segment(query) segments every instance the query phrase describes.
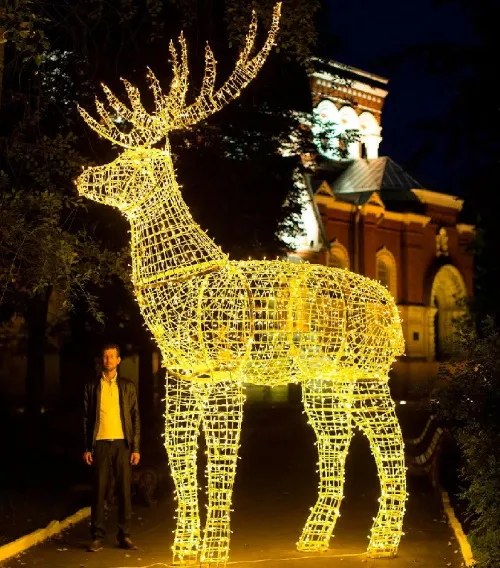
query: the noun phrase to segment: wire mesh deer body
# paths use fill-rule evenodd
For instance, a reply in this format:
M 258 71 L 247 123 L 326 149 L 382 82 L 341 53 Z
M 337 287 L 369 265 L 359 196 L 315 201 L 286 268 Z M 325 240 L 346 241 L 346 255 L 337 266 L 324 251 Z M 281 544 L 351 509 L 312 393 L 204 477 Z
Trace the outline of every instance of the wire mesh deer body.
M 231 261 L 194 221 L 180 194 L 167 141 L 168 131 L 196 123 L 236 97 L 261 68 L 277 36 L 280 5 L 276 5 L 265 45 L 251 58 L 256 32 L 255 14 L 233 75 L 215 91 L 215 59 L 207 46 L 205 76 L 199 97 L 189 106 L 185 104 L 188 76 L 186 43 L 181 35 L 181 58 L 171 44 L 174 74 L 169 95 L 163 95 L 157 78 L 149 71 L 156 111 L 149 115 L 141 104 L 139 91 L 124 80 L 131 106 L 124 105 L 107 87 L 103 87 L 112 114 L 97 100 L 100 123 L 80 109 L 87 123 L 101 135 L 126 149 L 110 165 L 87 168 L 76 181 L 80 195 L 119 208 L 130 221 L 133 286 L 144 320 L 158 343 L 167 372 L 165 444 L 176 489 L 178 505 L 173 551 L 174 563 L 226 563 L 229 554 L 230 510 L 243 413 L 244 383 L 276 386 L 294 381 L 302 383 L 305 410 L 317 436 L 319 459 L 319 493 L 297 545 L 300 551 L 326 551 L 339 513 L 343 492 L 344 464 L 355 425 L 368 436 L 377 465 L 382 489 L 379 510 L 372 529 L 368 552 L 375 556 L 394 556 L 400 542 L 406 496 L 404 456 L 401 433 L 387 385 L 390 364 L 404 351 L 401 326 L 395 302 L 387 290 L 375 281 L 343 270 L 316 265 L 269 261 Z M 202 424 L 208 449 L 208 510 L 203 535 L 200 526 L 197 478 L 197 437 Z M 124 133 L 115 124 L 116 114 L 131 124 L 131 131 Z M 164 139 L 161 150 L 152 146 Z

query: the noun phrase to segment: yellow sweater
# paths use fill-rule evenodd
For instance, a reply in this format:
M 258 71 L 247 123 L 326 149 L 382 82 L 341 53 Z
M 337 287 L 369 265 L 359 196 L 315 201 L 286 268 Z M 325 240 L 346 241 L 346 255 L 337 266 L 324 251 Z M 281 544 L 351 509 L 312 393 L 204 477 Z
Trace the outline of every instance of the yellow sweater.
M 101 377 L 101 396 L 99 414 L 100 421 L 96 440 L 101 440 L 124 439 L 124 435 L 120 412 L 119 389 L 117 382 L 117 374 L 110 381 Z

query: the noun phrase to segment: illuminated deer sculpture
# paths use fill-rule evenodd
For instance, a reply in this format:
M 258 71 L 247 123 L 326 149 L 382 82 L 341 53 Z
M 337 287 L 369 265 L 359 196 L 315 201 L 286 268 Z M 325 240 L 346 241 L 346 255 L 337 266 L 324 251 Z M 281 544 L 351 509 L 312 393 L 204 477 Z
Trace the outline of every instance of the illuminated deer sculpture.
M 173 78 L 168 95 L 164 95 L 153 72 L 148 75 L 155 106 L 153 114 L 146 111 L 134 86 L 124 80 L 130 106 L 124 104 L 104 85 L 107 106 L 96 100 L 99 122 L 80 109 L 85 120 L 97 133 L 125 149 L 110 165 L 87 168 L 77 180 L 79 194 L 117 208 L 127 217 L 131 228 L 132 277 L 136 296 L 145 322 L 158 343 L 167 371 L 165 442 L 178 502 L 173 554 L 176 564 L 227 562 L 230 538 L 230 511 L 243 411 L 244 383 L 275 386 L 295 382 L 302 383 L 305 410 L 316 434 L 319 457 L 319 493 L 297 544 L 300 551 L 323 551 L 328 548 L 342 499 L 345 462 L 354 427 L 360 428 L 368 438 L 377 464 L 381 485 L 380 507 L 371 532 L 368 552 L 374 556 L 394 556 L 400 541 L 406 496 L 404 455 L 401 433 L 387 385 L 390 365 L 403 351 L 401 326 L 394 300 L 386 289 L 374 281 L 348 271 L 309 264 L 295 264 L 279 261 L 231 261 L 194 221 L 180 195 L 167 139 L 168 131 L 190 127 L 234 99 L 262 67 L 277 35 L 280 6 L 276 5 L 265 45 L 252 56 L 257 25 L 255 14 L 235 69 L 223 86 L 215 88 L 215 60 L 208 45 L 206 51 L 206 69 L 200 95 L 188 106 L 185 101 L 188 84 L 187 47 L 181 34 L 179 55 L 171 43 Z M 205 433 L 208 451 L 208 508 L 204 533 L 200 528 L 197 479 L 197 439 L 201 423 Z M 130 127 L 125 133 L 116 124 L 126 121 Z

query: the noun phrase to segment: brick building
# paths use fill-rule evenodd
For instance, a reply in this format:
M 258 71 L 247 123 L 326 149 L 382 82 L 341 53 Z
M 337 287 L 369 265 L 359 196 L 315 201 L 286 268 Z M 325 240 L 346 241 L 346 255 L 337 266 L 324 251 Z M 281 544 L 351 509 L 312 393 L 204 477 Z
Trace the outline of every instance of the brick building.
M 406 342 L 406 355 L 397 362 L 393 371 L 393 387 L 396 397 L 407 397 L 417 387 L 424 387 L 436 376 L 438 362 L 451 351 L 453 343 L 453 321 L 460 313 L 460 299 L 473 294 L 473 256 L 469 246 L 474 235 L 474 226 L 459 222 L 463 201 L 454 196 L 426 189 L 389 157 L 379 157 L 379 146 L 382 139 L 381 116 L 387 89 L 387 79 L 331 61 L 317 60 L 315 70 L 310 77 L 314 109 L 321 122 L 314 132 L 319 150 L 314 172 L 306 177 L 307 200 L 303 220 L 306 234 L 295 242 L 295 261 L 306 259 L 331 266 L 342 267 L 378 280 L 387 286 L 396 299 L 402 317 Z M 325 136 L 331 136 L 331 124 L 339 132 L 349 129 L 359 131 L 359 140 L 346 145 L 347 158 L 339 159 L 335 140 L 323 149 L 321 128 L 322 120 L 325 125 Z

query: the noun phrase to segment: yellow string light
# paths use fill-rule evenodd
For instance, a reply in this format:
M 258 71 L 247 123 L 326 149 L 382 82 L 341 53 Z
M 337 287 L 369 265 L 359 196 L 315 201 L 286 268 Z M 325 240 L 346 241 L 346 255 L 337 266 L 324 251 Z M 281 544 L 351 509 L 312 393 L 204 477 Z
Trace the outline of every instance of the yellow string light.
M 148 76 L 156 110 L 150 115 L 142 105 L 138 89 L 124 80 L 130 106 L 124 104 L 104 85 L 107 106 L 96 100 L 99 122 L 80 109 L 87 124 L 102 136 L 125 149 L 110 165 L 87 168 L 77 180 L 79 194 L 120 209 L 131 225 L 132 280 L 144 321 L 156 340 L 168 372 L 165 423 L 165 444 L 176 489 L 177 515 L 173 548 L 174 563 L 184 564 L 195 562 L 223 564 L 228 560 L 230 537 L 230 511 L 243 412 L 244 394 L 243 383 L 274 386 L 302 382 L 305 411 L 316 433 L 319 457 L 319 493 L 297 545 L 301 551 L 319 551 L 327 549 L 339 511 L 344 483 L 344 465 L 354 425 L 368 436 L 381 482 L 380 508 L 372 529 L 368 551 L 375 556 L 391 556 L 396 553 L 401 535 L 406 495 L 404 456 L 401 433 L 387 385 L 389 370 L 396 356 L 404 353 L 401 324 L 393 298 L 381 284 L 347 271 L 310 264 L 299 265 L 280 261 L 231 261 L 194 221 L 179 192 L 167 138 L 169 130 L 189 127 L 223 107 L 250 82 L 262 66 L 276 38 L 281 6 L 276 4 L 265 45 L 251 58 L 257 27 L 255 14 L 234 71 L 220 89 L 215 89 L 216 63 L 209 46 L 206 50 L 206 70 L 200 94 L 190 106 L 185 101 L 188 85 L 187 46 L 181 34 L 179 55 L 171 43 L 173 77 L 169 93 L 164 96 L 157 78 L 150 70 Z M 208 507 L 205 528 L 201 534 L 196 470 L 199 427 L 203 427 L 207 444 Z M 125 133 L 117 125 L 125 120 L 130 125 Z M 152 147 L 164 139 L 162 149 Z

